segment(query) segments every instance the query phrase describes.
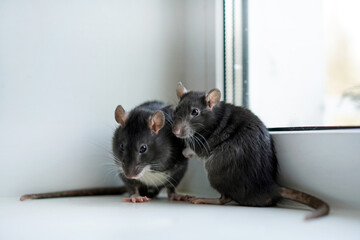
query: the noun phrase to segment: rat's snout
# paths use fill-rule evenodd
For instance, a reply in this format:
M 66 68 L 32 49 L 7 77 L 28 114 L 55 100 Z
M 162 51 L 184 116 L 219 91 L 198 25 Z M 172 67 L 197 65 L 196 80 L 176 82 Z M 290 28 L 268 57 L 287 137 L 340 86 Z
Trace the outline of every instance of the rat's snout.
M 181 135 L 181 131 L 182 132 L 180 128 L 173 128 L 173 133 L 178 136 L 179 135 Z
M 175 135 L 180 138 L 186 138 L 187 136 L 187 132 L 188 132 L 186 124 L 182 123 L 177 123 L 173 125 L 173 130 L 172 130 Z
M 124 174 L 126 178 L 131 179 L 137 179 L 141 177 L 142 177 L 143 173 L 142 169 L 138 169 L 140 168 L 137 166 L 130 166 L 124 169 Z
M 126 178 L 131 179 L 137 179 L 141 177 L 140 174 L 135 173 L 131 172 L 133 173 L 125 173 Z

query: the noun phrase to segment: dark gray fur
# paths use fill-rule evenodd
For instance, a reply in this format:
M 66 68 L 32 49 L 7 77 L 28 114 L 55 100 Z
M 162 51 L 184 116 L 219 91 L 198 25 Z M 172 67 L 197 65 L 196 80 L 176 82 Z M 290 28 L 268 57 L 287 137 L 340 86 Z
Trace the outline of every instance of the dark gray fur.
M 274 144 L 269 132 L 261 120 L 248 109 L 223 102 L 219 102 L 211 110 L 206 101 L 206 94 L 202 92 L 195 92 L 191 91 L 185 93 L 181 98 L 174 112 L 173 132 L 182 127 L 181 138 L 187 138 L 188 146 L 201 158 L 205 159 L 205 166 L 211 186 L 221 194 L 220 202 L 224 199 L 231 199 L 242 205 L 249 206 L 271 206 L 275 204 L 282 198 L 288 198 L 308 205 L 319 210 L 307 218 L 313 218 L 325 215 L 330 211 L 328 205 L 322 201 L 310 195 L 280 186 L 276 183 L 278 172 L 278 161 L 275 152 Z M 201 111 L 197 117 L 190 114 L 196 108 Z
M 190 146 L 200 158 L 208 159 L 211 154 L 211 160 L 205 162 L 205 166 L 211 186 L 225 197 L 228 197 L 243 205 L 260 206 L 265 206 L 274 204 L 280 197 L 276 190 L 277 186 L 275 180 L 277 176 L 277 172 L 278 164 L 270 134 L 259 118 L 243 107 L 239 107 L 221 102 L 214 106 L 212 110 L 207 107 L 204 92 L 189 92 L 182 97 L 174 113 L 174 125 L 186 119 L 197 138 Z M 202 114 L 191 119 L 191 112 L 193 108 L 198 108 Z M 207 143 L 203 140 L 206 139 Z
M 151 198 L 156 196 L 163 187 L 167 188 L 169 194 L 174 193 L 176 187 L 183 177 L 187 168 L 188 161 L 182 154 L 182 150 L 184 146 L 182 141 L 173 135 L 171 129 L 173 110 L 170 106 L 166 106 L 161 102 L 154 101 L 147 102 L 135 108 L 129 113 L 128 118 L 124 127 L 120 126 L 116 129 L 113 138 L 113 151 L 116 164 L 125 171 L 119 173 L 120 176 L 127 188 L 130 195 L 134 194 L 137 188 L 141 196 L 145 196 Z M 168 180 L 165 184 L 157 186 L 148 186 L 138 180 L 128 178 L 123 174 L 130 171 L 139 171 L 147 165 L 153 165 L 150 169 L 161 172 L 165 172 L 170 176 Z M 148 126 L 149 117 L 157 110 L 161 110 L 165 114 L 166 122 L 164 127 L 156 134 L 151 131 Z M 141 144 L 147 144 L 148 150 L 139 157 L 139 149 Z M 125 145 L 125 151 L 120 150 L 120 144 Z

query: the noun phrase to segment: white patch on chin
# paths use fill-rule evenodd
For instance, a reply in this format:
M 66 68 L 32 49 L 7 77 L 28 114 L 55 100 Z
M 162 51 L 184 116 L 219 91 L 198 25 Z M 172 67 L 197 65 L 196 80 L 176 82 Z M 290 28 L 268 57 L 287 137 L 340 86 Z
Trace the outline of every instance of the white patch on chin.
M 168 176 L 166 173 L 160 172 L 154 172 L 151 170 L 149 169 L 152 168 L 148 165 L 144 167 L 144 168 L 138 176 L 140 177 L 136 179 L 148 186 L 153 186 L 155 187 L 164 185 L 167 181 L 168 183 Z

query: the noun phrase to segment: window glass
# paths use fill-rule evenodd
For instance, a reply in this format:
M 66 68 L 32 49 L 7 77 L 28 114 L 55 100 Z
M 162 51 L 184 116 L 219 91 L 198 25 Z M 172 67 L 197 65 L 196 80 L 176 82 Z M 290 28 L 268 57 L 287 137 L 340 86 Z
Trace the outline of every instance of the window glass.
M 247 2 L 247 27 L 245 34 L 243 28 L 234 29 L 234 36 L 237 36 L 236 31 L 243 33 L 239 41 L 243 41 L 247 37 L 247 54 L 248 66 L 244 66 L 244 61 L 239 64 L 234 60 L 234 70 L 248 67 L 248 107 L 263 120 L 268 127 L 326 126 L 353 126 L 360 125 L 360 29 L 358 25 L 360 21 L 360 1 L 352 0 L 289 0 L 252 0 L 240 2 Z M 236 13 L 236 11 L 226 11 L 226 0 L 224 1 L 226 20 L 227 12 Z M 241 52 L 245 46 L 240 44 L 242 49 L 234 49 L 233 52 Z M 233 16 L 232 26 L 236 26 L 236 16 Z M 241 91 L 244 96 L 243 90 L 238 88 L 234 85 L 235 91 Z M 225 51 L 227 40 L 225 31 Z M 231 98 L 226 100 L 232 102 Z M 236 42 L 231 45 L 236 46 Z

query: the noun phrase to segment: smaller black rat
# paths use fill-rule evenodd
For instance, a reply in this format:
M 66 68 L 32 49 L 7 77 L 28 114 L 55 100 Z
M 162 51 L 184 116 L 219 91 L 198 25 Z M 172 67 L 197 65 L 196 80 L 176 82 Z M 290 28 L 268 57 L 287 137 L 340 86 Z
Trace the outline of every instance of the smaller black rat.
M 115 195 L 122 194 L 126 192 L 130 192 L 130 198 L 124 198 L 123 201 L 130 202 L 145 202 L 156 196 L 163 187 L 167 187 L 167 192 L 169 200 L 186 200 L 190 197 L 176 194 L 175 188 L 183 177 L 187 168 L 187 160 L 182 153 L 184 146 L 183 142 L 172 134 L 171 128 L 173 109 L 161 102 L 155 101 L 151 101 L 140 105 L 127 114 L 120 104 L 115 111 L 115 119 L 120 125 L 116 130 L 113 136 L 113 153 L 119 174 L 125 185 L 118 187 L 96 188 L 65 191 L 23 195 L 19 200 L 50 198 L 82 196 L 109 195 Z
M 113 152 L 115 157 L 115 161 L 119 168 L 120 176 L 125 184 L 131 196 L 123 201 L 140 202 L 147 201 L 151 198 L 156 196 L 164 186 L 167 190 L 168 198 L 174 200 L 187 200 L 188 196 L 183 196 L 175 194 L 175 188 L 183 177 L 187 168 L 188 161 L 183 155 L 184 143 L 173 135 L 171 127 L 173 111 L 172 106 L 166 106 L 160 102 L 154 101 L 145 103 L 137 107 L 127 114 L 120 104 L 115 111 L 115 116 L 116 120 L 120 125 L 115 132 L 113 139 Z
M 256 206 L 261 207 L 274 205 L 282 198 L 293 200 L 307 205 L 315 209 L 306 219 L 314 218 L 327 215 L 330 207 L 323 201 L 308 194 L 277 185 L 278 164 L 273 141 L 269 132 L 261 120 L 249 110 L 243 107 L 237 106 L 220 101 L 221 95 L 219 89 L 213 89 L 209 93 L 189 91 L 179 82 L 177 89 L 177 94 L 180 100 L 174 112 L 173 133 L 178 137 L 186 140 L 188 146 L 183 152 L 188 158 L 194 153 L 203 160 L 211 186 L 221 194 L 220 199 L 193 198 L 188 201 L 197 204 L 224 204 L 233 201 L 245 206 Z

